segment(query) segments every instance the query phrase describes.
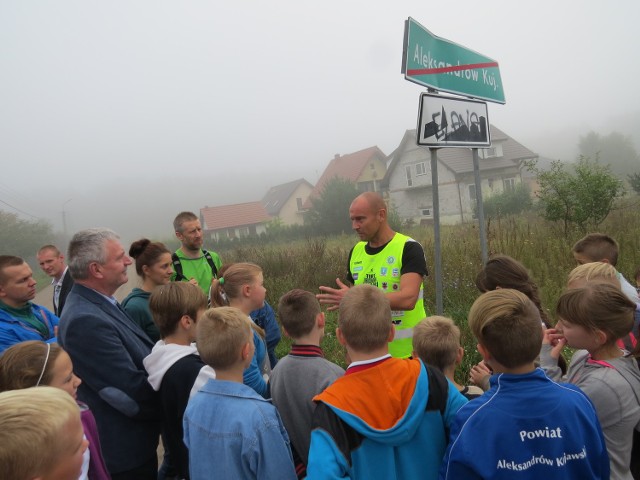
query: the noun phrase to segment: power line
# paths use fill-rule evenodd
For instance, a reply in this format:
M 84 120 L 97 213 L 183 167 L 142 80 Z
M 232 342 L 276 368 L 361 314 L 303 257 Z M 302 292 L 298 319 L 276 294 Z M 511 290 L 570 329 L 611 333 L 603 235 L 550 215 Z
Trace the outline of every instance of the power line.
M 36 220 L 40 220 L 42 219 L 22 210 L 8 203 L 1 199 L 0 198 L 0 203 L 4 204 L 13 209 Z

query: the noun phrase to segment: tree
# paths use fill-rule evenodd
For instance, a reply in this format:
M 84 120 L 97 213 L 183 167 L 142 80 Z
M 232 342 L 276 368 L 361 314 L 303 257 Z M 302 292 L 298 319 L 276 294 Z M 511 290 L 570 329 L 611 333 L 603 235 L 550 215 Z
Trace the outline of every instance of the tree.
M 0 210 L 0 253 L 2 254 L 19 256 L 25 258 L 33 258 L 40 247 L 45 244 L 52 242 L 54 237 L 51 225 L 44 221 L 29 222 L 21 219 L 15 214 Z
M 571 227 L 575 226 L 584 233 L 590 230 L 595 230 L 597 226 L 601 224 L 614 207 L 615 200 L 624 194 L 624 187 L 622 181 L 611 172 L 611 168 L 592 161 L 587 157 L 581 156 L 576 164 L 570 165 L 557 161 L 552 162 L 551 168 L 545 172 L 535 167 L 535 162 L 527 162 L 526 166 L 537 175 L 539 189 L 535 196 L 539 197 L 544 219 L 563 223 L 564 231 L 567 235 Z
M 633 173 L 635 174 L 628 175 L 628 180 L 631 187 L 637 194 L 640 194 L 640 173 Z
M 488 198 L 483 202 L 483 208 L 485 216 L 490 217 L 500 217 L 504 215 L 516 215 L 532 208 L 532 201 L 528 188 L 523 184 L 519 184 L 513 189 L 504 191 Z
M 597 159 L 597 163 L 609 164 L 613 173 L 622 178 L 640 170 L 640 158 L 631 138 L 622 134 L 617 132 L 613 132 L 606 136 L 602 136 L 595 132 L 591 131 L 586 136 L 581 136 L 578 145 L 580 155 L 586 157 Z
M 339 177 L 335 177 L 326 183 L 319 196 L 312 199 L 312 207 L 305 218 L 305 222 L 312 226 L 315 232 L 321 234 L 337 234 L 351 231 L 351 223 L 348 212 L 351 203 L 359 193 L 354 183 L 346 179 Z

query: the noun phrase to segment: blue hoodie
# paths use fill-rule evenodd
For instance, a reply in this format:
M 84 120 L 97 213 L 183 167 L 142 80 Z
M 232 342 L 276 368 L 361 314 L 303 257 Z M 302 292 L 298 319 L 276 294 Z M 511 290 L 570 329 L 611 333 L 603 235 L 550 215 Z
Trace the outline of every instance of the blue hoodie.
M 449 383 L 444 411 L 427 409 L 429 394 L 429 378 L 422 361 L 390 358 L 374 364 L 350 369 L 321 394 L 313 399 L 318 403 L 315 412 L 307 472 L 309 480 L 339 478 L 392 480 L 397 479 L 436 479 L 446 446 L 446 431 L 455 413 L 467 400 Z

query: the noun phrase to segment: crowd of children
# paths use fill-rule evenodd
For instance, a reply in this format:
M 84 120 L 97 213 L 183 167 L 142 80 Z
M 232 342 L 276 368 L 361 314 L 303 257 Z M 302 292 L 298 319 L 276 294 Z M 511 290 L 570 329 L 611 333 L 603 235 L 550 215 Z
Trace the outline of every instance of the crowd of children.
M 170 282 L 170 255 L 165 246 L 144 240 L 131 246 L 144 286 L 128 298 L 129 310 L 148 335 L 158 336 L 154 347 L 144 361 L 149 383 L 158 396 L 162 412 L 165 461 L 179 479 L 410 479 L 638 479 L 638 459 L 632 447 L 640 430 L 639 307 L 637 293 L 616 270 L 617 244 L 608 236 L 594 233 L 577 242 L 572 252 L 579 265 L 571 273 L 556 306 L 554 325 L 525 266 L 511 257 L 496 254 L 479 272 L 475 282 L 481 293 L 467 315 L 482 361 L 471 369 L 469 386 L 455 380 L 455 373 L 464 356 L 459 328 L 450 317 L 429 316 L 414 327 L 412 359 L 393 358 L 388 351 L 395 334 L 390 304 L 382 289 L 366 284 L 350 287 L 339 304 L 335 336 L 346 352 L 347 371 L 323 357 L 325 317 L 314 294 L 297 288 L 281 296 L 277 310 L 283 333 L 293 341 L 290 352 L 271 369 L 265 333 L 249 315 L 264 305 L 266 293 L 262 269 L 251 262 L 224 265 L 212 283 L 208 299 L 202 289 L 190 282 Z M 93 414 L 75 394 L 82 380 L 75 376 L 70 356 L 56 343 L 28 341 L 11 346 L 0 357 L 0 477 L 19 479 L 109 479 Z M 564 360 L 565 346 L 575 350 L 568 365 Z

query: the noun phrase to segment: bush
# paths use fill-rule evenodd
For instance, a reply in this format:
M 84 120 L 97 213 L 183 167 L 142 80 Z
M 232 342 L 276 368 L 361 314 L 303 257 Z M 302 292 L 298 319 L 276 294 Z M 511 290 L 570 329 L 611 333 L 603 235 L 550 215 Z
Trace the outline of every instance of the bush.
M 486 218 L 493 217 L 502 217 L 506 215 L 517 215 L 532 208 L 532 201 L 530 193 L 525 184 L 518 184 L 514 189 L 505 191 L 501 193 L 492 196 L 483 201 L 484 214 Z

